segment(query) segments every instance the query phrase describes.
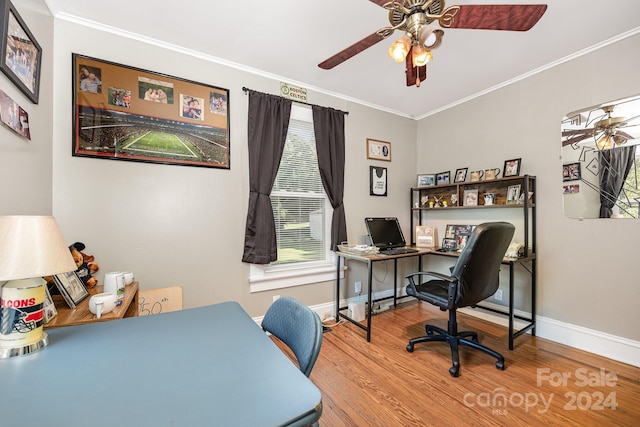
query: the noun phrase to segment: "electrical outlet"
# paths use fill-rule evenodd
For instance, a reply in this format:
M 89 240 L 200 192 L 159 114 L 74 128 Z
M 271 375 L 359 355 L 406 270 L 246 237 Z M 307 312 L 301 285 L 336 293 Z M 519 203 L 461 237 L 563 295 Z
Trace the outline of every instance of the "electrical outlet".
M 500 301 L 502 301 L 503 297 L 503 293 L 502 289 L 498 289 L 495 293 L 494 296 L 495 300 Z
M 356 281 L 355 284 L 355 293 L 359 295 L 362 293 L 362 282 L 360 281 Z

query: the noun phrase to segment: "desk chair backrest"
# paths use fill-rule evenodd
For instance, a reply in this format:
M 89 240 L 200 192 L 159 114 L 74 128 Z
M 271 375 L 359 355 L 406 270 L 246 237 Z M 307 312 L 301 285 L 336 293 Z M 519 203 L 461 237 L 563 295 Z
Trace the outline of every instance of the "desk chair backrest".
M 275 336 L 289 347 L 293 352 L 298 362 L 300 370 L 308 377 L 318 357 L 322 341 L 322 324 L 318 315 L 308 307 L 290 297 L 282 297 L 273 302 L 267 311 L 262 322 L 262 328 Z
M 453 305 L 460 307 L 474 305 L 494 294 L 498 288 L 500 265 L 513 236 L 515 229 L 514 225 L 506 222 L 492 222 L 478 225 L 475 229 L 461 253 L 452 271 L 451 276 L 459 280 L 459 288 Z

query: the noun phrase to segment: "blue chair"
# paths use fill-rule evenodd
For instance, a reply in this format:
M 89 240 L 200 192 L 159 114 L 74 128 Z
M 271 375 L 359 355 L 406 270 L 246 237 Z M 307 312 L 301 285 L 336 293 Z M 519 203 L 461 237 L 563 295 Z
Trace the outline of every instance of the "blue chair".
M 321 321 L 318 315 L 308 307 L 291 297 L 282 297 L 273 302 L 267 311 L 262 322 L 262 328 L 286 344 L 293 352 L 298 362 L 300 369 L 308 378 L 320 352 L 323 330 Z

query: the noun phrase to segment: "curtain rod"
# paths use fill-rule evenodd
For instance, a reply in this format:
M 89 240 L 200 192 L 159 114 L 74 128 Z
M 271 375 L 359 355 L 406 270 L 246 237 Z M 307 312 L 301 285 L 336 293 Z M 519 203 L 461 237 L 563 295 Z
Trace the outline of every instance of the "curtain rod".
M 324 108 L 332 108 L 330 107 L 326 107 L 301 101 L 291 100 L 293 102 L 310 106 L 316 106 Z M 242 89 L 245 93 L 246 95 L 250 89 L 246 87 L 242 87 Z M 344 113 L 346 115 L 350 114 L 349 113 L 348 111 L 343 111 L 336 109 L 333 110 Z M 276 95 L 271 95 L 274 96 L 278 96 Z

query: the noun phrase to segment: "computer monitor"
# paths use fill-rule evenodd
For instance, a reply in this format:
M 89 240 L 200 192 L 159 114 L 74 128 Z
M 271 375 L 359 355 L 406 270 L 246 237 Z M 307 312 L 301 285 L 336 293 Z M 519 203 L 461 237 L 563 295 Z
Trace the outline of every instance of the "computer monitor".
M 373 245 L 383 250 L 407 246 L 401 229 L 397 217 L 365 217 L 365 222 L 369 236 Z

